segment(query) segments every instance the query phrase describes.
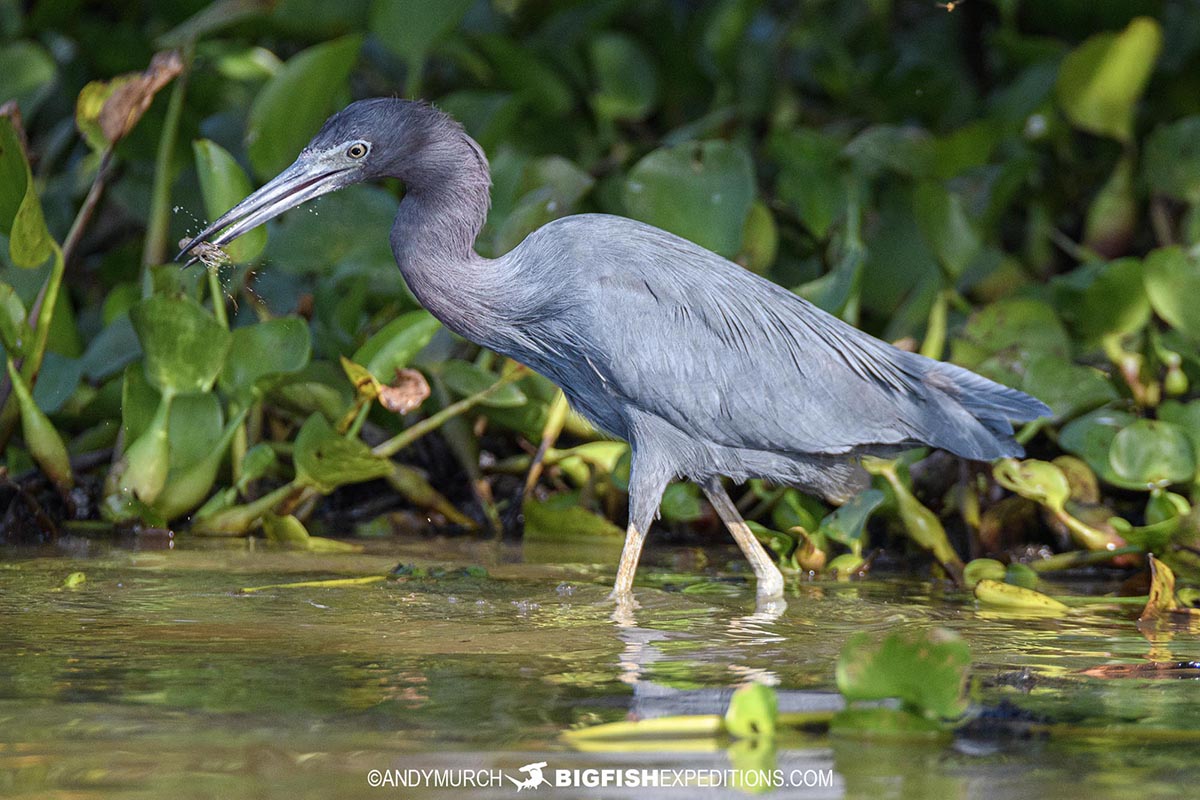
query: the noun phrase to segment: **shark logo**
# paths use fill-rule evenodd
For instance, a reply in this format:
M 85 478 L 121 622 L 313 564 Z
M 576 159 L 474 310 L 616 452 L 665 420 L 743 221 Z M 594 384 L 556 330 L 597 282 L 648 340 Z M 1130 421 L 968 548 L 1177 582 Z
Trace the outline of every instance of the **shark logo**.
M 527 778 L 519 781 L 511 776 L 506 776 L 516 787 L 518 792 L 527 789 L 535 789 L 544 784 L 549 786 L 549 782 L 544 776 L 542 770 L 547 766 L 547 762 L 536 762 L 521 767 L 519 771 L 526 774 Z

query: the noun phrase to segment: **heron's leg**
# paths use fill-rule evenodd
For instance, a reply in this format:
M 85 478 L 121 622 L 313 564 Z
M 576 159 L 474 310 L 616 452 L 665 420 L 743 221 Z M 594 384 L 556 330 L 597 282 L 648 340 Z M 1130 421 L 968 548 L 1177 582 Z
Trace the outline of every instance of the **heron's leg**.
M 612 593 L 612 597 L 619 599 L 631 596 L 632 592 L 633 581 L 646 535 L 646 529 L 639 529 L 635 522 L 631 519 L 627 529 L 626 537 Z
M 728 529 L 751 565 L 757 580 L 757 595 L 760 600 L 765 600 L 781 597 L 783 590 L 783 577 L 771 558 L 749 528 L 721 483 L 719 478 L 714 476 L 705 481 L 701 487 L 710 502 Z

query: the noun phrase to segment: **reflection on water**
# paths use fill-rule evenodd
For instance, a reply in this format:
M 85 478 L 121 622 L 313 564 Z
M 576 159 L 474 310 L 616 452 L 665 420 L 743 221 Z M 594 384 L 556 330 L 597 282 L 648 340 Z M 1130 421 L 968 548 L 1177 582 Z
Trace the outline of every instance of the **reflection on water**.
M 774 792 L 778 797 L 980 797 L 1175 796 L 1200 777 L 1194 743 L 1155 742 L 1156 732 L 1200 727 L 1200 688 L 1193 680 L 1110 679 L 1098 667 L 1200 657 L 1195 635 L 1142 637 L 1128 612 L 1112 609 L 1055 620 L 986 616 L 965 599 L 920 582 L 899 580 L 799 585 L 780 614 L 753 613 L 753 587 L 720 584 L 721 592 L 642 590 L 637 609 L 613 609 L 602 569 L 524 563 L 515 548 L 466 542 L 425 542 L 374 554 L 333 558 L 250 549 L 187 549 L 166 553 L 114 551 L 83 560 L 9 551 L 0 567 L 0 795 L 23 797 L 357 797 L 367 793 L 370 769 L 495 769 L 521 778 L 518 767 L 545 760 L 551 769 L 653 768 L 727 770 L 736 755 L 708 744 L 689 752 L 576 753 L 559 740 L 562 729 L 638 716 L 720 712 L 734 686 L 757 680 L 786 690 L 784 702 L 833 705 L 833 664 L 845 640 L 856 631 L 936 626 L 958 629 L 971 645 L 984 702 L 1004 700 L 1089 735 L 1024 739 L 960 739 L 953 747 L 794 737 L 758 759 L 789 770 L 832 770 L 833 783 Z M 398 562 L 485 565 L 490 576 L 416 579 L 351 588 L 279 589 L 244 595 L 239 587 L 386 572 Z M 556 790 L 553 796 L 692 797 L 695 791 L 613 788 Z M 512 797 L 514 785 L 483 789 L 393 790 L 397 797 Z M 59 589 L 64 576 L 79 569 L 88 577 L 78 590 Z M 734 788 L 705 790 L 701 797 L 747 796 Z M 696 576 L 676 575 L 663 585 L 684 586 Z M 1121 737 L 1105 736 L 1105 725 L 1124 725 Z M 579 557 L 563 548 L 559 564 Z

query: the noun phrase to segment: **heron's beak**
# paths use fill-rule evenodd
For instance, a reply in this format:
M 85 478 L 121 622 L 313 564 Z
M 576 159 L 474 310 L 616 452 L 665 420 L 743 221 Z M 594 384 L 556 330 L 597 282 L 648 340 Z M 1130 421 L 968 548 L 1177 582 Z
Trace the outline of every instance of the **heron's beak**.
M 298 160 L 273 179 L 239 203 L 189 241 L 175 258 L 180 260 L 198 245 L 207 242 L 216 246 L 223 246 L 258 226 L 307 201 L 340 188 L 352 182 L 349 178 L 350 169 L 343 167 L 333 168 L 327 163 L 308 161 L 302 158 Z M 187 262 L 187 266 L 199 259 L 194 255 Z

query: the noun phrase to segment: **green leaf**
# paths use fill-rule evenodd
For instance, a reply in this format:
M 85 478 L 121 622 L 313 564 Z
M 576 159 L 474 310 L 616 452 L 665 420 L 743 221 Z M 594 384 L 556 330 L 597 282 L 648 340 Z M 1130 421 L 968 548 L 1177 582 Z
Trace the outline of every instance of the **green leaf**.
M 1134 109 L 1147 83 L 1162 46 L 1162 34 L 1158 21 L 1145 17 L 1137 17 L 1120 33 L 1107 32 L 1092 36 L 1068 55 L 1061 64 L 1056 87 L 1058 100 L 1070 121 L 1077 127 L 1095 134 L 1127 142 L 1132 141 Z
M 171 395 L 163 394 L 152 419 L 140 436 L 128 444 L 123 456 L 114 465 L 108 484 L 113 490 L 106 494 L 118 496 L 131 494 L 140 502 L 148 505 L 154 503 L 165 486 L 170 466 L 169 428 Z
M 1070 495 L 1070 484 L 1064 472 L 1056 465 L 1048 462 L 1032 459 L 1021 461 L 1011 458 L 1006 458 L 997 462 L 993 468 L 993 475 L 1001 486 L 1022 496 L 1053 509 L 1061 511 Z
M 373 376 L 385 385 L 394 380 L 395 370 L 407 367 L 414 356 L 422 350 L 441 327 L 441 323 L 425 310 L 417 310 L 402 315 L 386 325 L 358 349 L 351 358 L 353 362 L 366 366 Z
M 1192 442 L 1183 428 L 1169 422 L 1139 419 L 1118 432 L 1113 439 L 1108 455 L 1113 472 L 1126 481 L 1142 488 L 1161 487 L 1171 484 L 1191 481 L 1196 474 L 1196 464 Z
M 734 692 L 724 717 L 725 727 L 729 734 L 738 738 L 774 737 L 778 722 L 778 699 L 774 689 L 766 685 L 756 682 L 739 688 Z
M 1195 400 L 1185 404 L 1174 400 L 1162 402 L 1158 410 L 1158 420 L 1176 425 L 1185 431 L 1192 443 L 1195 462 L 1200 466 L 1200 400 Z
M 374 0 L 371 6 L 369 29 L 386 47 L 406 62 L 410 69 L 419 69 L 427 54 L 436 43 L 454 29 L 472 5 L 473 0 L 407 0 L 403 3 L 392 0 Z
M 1195 205 L 1200 203 L 1200 115 L 1193 115 L 1170 123 L 1160 124 L 1146 140 L 1142 166 L 1144 181 L 1152 191 Z
M 1067 359 L 1071 353 L 1068 334 L 1052 307 L 1040 301 L 1023 298 L 999 300 L 986 306 L 970 317 L 961 335 L 952 341 L 952 358 L 954 362 L 973 370 L 982 371 L 994 378 L 1010 376 L 1010 383 L 1016 383 L 1033 354 L 1051 354 Z
M 460 397 L 466 397 L 482 391 L 499 381 L 500 377 L 469 362 L 455 359 L 445 362 L 440 368 L 440 374 L 447 387 Z M 518 407 L 529 401 L 526 395 L 514 384 L 509 384 L 488 395 L 480 404 L 485 407 L 502 408 Z
M 1025 612 L 1058 615 L 1064 615 L 1070 610 L 1066 605 L 1040 592 L 1021 586 L 989 579 L 982 579 L 975 585 L 974 592 L 976 598 L 984 605 L 993 607 Z
M 156 295 L 144 300 L 131 310 L 130 316 L 145 355 L 146 375 L 152 385 L 165 394 L 209 391 L 223 368 L 231 343 L 231 334 L 214 319 L 200 304 L 188 297 L 169 297 Z
M 26 323 L 26 313 L 24 305 L 12 286 L 6 283 L 0 282 L 0 341 L 6 353 L 15 358 L 24 354 L 25 348 L 31 340 L 32 332 Z
M 75 484 L 66 447 L 61 436 L 44 412 L 37 406 L 27 383 L 15 366 L 11 357 L 6 358 L 8 374 L 20 413 L 23 434 L 26 446 L 41 469 L 61 492 L 69 491 Z
M 596 538 L 620 543 L 626 532 L 606 519 L 581 506 L 570 496 L 556 495 L 545 501 L 540 501 L 528 496 L 523 500 L 523 512 L 525 519 L 525 536 L 532 540 L 547 541 L 570 541 Z
M 373 454 L 368 446 L 358 439 L 348 439 L 336 433 L 321 414 L 312 414 L 300 430 L 295 443 L 294 459 L 297 483 L 313 487 L 325 495 L 342 485 L 362 482 L 387 476 L 391 471 L 390 460 Z
M 16 101 L 23 114 L 30 118 L 54 88 L 56 73 L 55 61 L 46 49 L 31 41 L 17 40 L 0 47 L 0 98 Z
M 346 91 L 350 72 L 358 58 L 363 37 L 352 35 L 315 45 L 292 57 L 261 89 L 251 105 L 247 126 L 247 141 L 250 160 L 256 174 L 263 179 L 271 177 L 291 163 L 335 108 Z
M 779 168 L 776 186 L 777 198 L 792 208 L 805 226 L 819 239 L 827 237 L 834 223 L 845 214 L 847 201 L 846 178 L 841 162 L 842 143 L 837 139 L 815 130 L 798 128 L 777 130 L 768 139 L 768 152 Z
M 225 149 L 207 138 L 194 141 L 193 146 L 198 176 L 208 218 L 215 220 L 251 193 L 251 187 L 249 179 L 241 167 Z M 267 227 L 260 225 L 222 248 L 234 263 L 251 262 L 261 254 L 267 243 Z
M 1150 316 L 1150 303 L 1143 285 L 1143 263 L 1137 258 L 1123 258 L 1103 265 L 1095 274 L 1091 283 L 1084 290 L 1076 316 L 1081 335 L 1088 340 L 1096 340 L 1107 334 L 1126 335 L 1137 331 L 1144 327 Z
M 246 404 L 254 393 L 261 394 L 268 390 L 276 378 L 301 371 L 308 364 L 311 356 L 311 338 L 308 324 L 302 319 L 295 317 L 283 317 L 237 328 L 232 331 L 230 348 L 219 378 L 221 390 L 236 397 L 239 403 Z
M 1144 487 L 1125 480 L 1114 471 L 1109 459 L 1109 453 L 1112 443 L 1119 431 L 1133 423 L 1137 419 L 1132 414 L 1119 410 L 1100 408 L 1071 421 L 1060 431 L 1059 444 L 1065 450 L 1083 459 L 1101 479 L 1113 485 L 1130 489 L 1143 489 Z
M 967 703 L 965 693 L 970 654 L 968 645 L 956 634 L 946 629 L 912 631 L 895 631 L 878 641 L 877 634 L 861 632 L 850 639 L 838 659 L 836 674 L 838 688 L 848 701 L 897 698 L 909 709 L 931 718 L 956 719 L 966 711 Z
M 653 109 L 658 99 L 658 81 L 656 68 L 643 46 L 630 37 L 615 33 L 604 33 L 593 38 L 589 45 L 589 58 L 596 88 L 591 97 L 591 104 L 599 117 L 609 120 L 641 120 Z
M 173 402 L 169 426 L 170 446 L 169 461 L 170 467 L 166 484 L 152 505 L 153 510 L 169 521 L 194 510 L 202 503 L 212 490 L 225 455 L 244 417 L 244 412 L 223 426 L 221 406 L 215 395 L 211 394 L 180 395 Z
M 928 245 L 935 255 L 945 274 L 953 280 L 961 276 L 980 250 L 982 245 L 978 233 L 968 218 L 959 195 L 949 192 L 938 182 L 926 181 L 917 185 L 913 195 L 913 208 L 916 221 Z
M 1134 195 L 1133 176 L 1133 156 L 1127 153 L 1119 159 L 1110 176 L 1095 197 L 1089 207 L 1084 229 L 1083 244 L 1105 257 L 1125 253 L 1137 221 L 1137 206 Z
M 707 141 L 657 149 L 637 162 L 627 176 L 622 193 L 623 205 L 631 217 L 662 228 L 729 258 L 736 256 L 740 250 L 745 220 L 755 196 L 754 170 L 750 156 L 743 148 L 721 141 Z
M 821 521 L 819 532 L 833 540 L 850 547 L 856 555 L 861 555 L 866 524 L 872 513 L 886 500 L 886 494 L 878 489 L 871 489 L 857 494 Z
M 1195 339 L 1200 339 L 1200 288 L 1200 260 L 1190 255 L 1179 247 L 1165 247 L 1153 251 L 1145 258 L 1143 278 L 1150 304 L 1157 315 L 1181 332 Z
M 9 250 L 13 264 L 22 268 L 40 267 L 58 248 L 45 224 L 42 207 L 19 136 L 11 117 L 0 114 L 0 233 L 9 236 Z

